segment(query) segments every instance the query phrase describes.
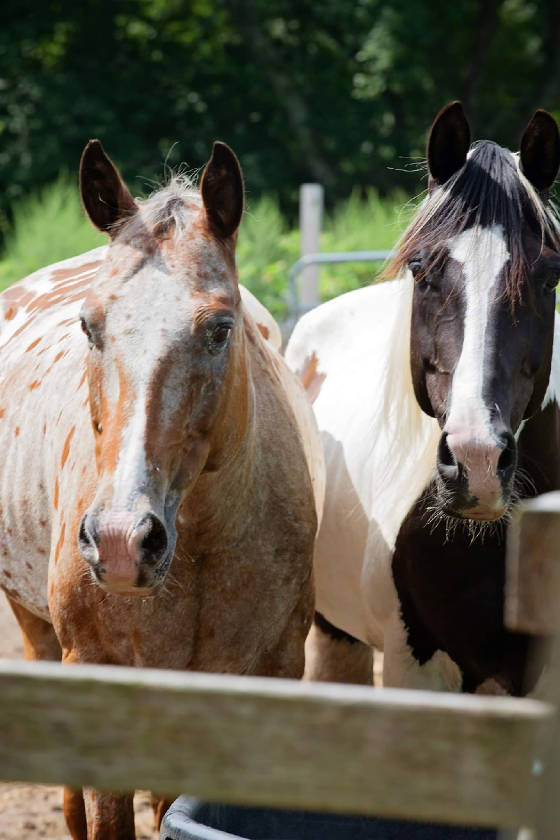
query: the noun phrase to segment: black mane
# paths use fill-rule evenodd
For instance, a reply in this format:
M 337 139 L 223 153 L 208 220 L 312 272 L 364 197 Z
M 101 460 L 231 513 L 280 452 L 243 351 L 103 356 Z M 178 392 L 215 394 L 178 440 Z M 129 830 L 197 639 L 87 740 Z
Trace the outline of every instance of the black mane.
M 476 225 L 487 228 L 496 225 L 502 227 L 510 257 L 507 290 L 512 302 L 517 296 L 528 269 L 527 258 L 523 246 L 523 233 L 528 227 L 545 243 L 556 249 L 560 249 L 560 236 L 556 220 L 546 198 L 538 194 L 520 174 L 515 155 L 491 141 L 480 141 L 474 145 L 464 166 L 443 187 L 435 189 L 427 198 L 403 236 L 395 258 L 388 270 L 393 275 L 403 270 L 409 262 L 423 252 L 430 253 L 430 266 L 445 258 L 447 240 Z

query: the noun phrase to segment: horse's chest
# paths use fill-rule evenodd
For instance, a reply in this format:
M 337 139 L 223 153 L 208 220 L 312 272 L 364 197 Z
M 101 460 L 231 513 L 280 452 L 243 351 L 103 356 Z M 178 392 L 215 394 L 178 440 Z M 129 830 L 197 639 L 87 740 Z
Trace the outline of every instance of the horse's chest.
M 93 583 L 87 570 L 69 556 L 62 558 L 54 573 L 54 589 L 51 599 L 54 623 L 62 645 L 81 661 L 103 661 L 114 664 L 239 673 L 255 672 L 264 654 L 275 649 L 286 627 L 293 621 L 299 622 L 301 637 L 298 641 L 298 651 L 303 650 L 306 624 L 293 613 L 307 592 L 311 619 L 310 557 L 279 557 L 270 549 L 257 551 L 255 546 L 231 553 L 200 554 L 179 544 L 164 589 L 154 597 L 139 599 L 108 593 Z
M 420 665 L 428 662 L 438 649 L 446 652 L 462 671 L 464 691 L 473 691 L 487 679 L 494 678 L 509 692 L 518 694 L 524 691 L 524 673 L 528 652 L 528 637 L 507 632 L 503 622 L 503 594 L 505 575 L 505 544 L 502 536 L 490 536 L 472 541 L 468 531 L 458 528 L 453 536 L 446 535 L 444 523 L 432 529 L 426 527 L 423 508 L 418 504 L 404 522 L 397 539 L 392 565 L 393 576 L 401 606 L 401 613 L 406 629 L 408 644 L 414 657 Z

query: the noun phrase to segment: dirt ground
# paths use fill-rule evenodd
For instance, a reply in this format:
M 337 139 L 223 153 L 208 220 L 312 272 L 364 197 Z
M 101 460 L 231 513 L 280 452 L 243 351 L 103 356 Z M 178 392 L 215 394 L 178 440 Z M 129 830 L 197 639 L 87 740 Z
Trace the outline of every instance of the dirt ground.
M 62 811 L 62 788 L 36 785 L 0 784 L 0 840 L 34 840 L 34 838 L 49 838 L 49 840 L 69 840 Z M 0 657 L 14 659 L 23 658 L 23 650 L 19 630 L 3 593 L 0 590 Z M 138 792 L 135 798 L 136 828 L 138 840 L 155 840 L 157 833 L 153 827 L 153 819 L 148 792 Z

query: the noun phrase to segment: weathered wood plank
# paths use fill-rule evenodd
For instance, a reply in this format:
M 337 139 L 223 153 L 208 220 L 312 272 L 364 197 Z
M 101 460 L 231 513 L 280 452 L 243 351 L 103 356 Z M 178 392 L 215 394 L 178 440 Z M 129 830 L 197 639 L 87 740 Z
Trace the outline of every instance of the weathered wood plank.
M 529 772 L 536 744 L 551 721 L 551 707 L 532 700 L 519 700 L 249 678 L 89 666 L 62 666 L 50 663 L 15 663 L 0 660 L 0 779 L 85 785 L 114 790 L 142 787 L 168 793 L 183 792 L 210 799 L 240 803 L 300 807 L 485 825 L 517 825 L 530 811 L 532 785 Z
M 535 837 L 539 840 L 557 840 L 559 834 L 560 816 L 560 805 L 558 793 L 560 786 L 560 718 L 558 712 L 560 701 L 560 642 L 558 637 L 553 641 L 546 683 L 546 690 L 547 698 L 556 710 L 551 726 L 547 727 L 546 734 L 546 742 L 541 750 L 543 771 L 542 777 L 537 788 L 533 823 L 537 829 Z
M 505 617 L 507 625 L 513 629 L 539 634 L 551 635 L 560 631 L 560 492 L 556 491 L 522 502 L 513 515 L 508 534 L 508 549 Z

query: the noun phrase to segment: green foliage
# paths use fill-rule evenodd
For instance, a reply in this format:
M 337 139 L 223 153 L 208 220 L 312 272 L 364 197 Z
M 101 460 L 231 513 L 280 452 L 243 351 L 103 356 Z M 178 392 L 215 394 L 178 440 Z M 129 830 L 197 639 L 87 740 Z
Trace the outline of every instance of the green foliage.
M 288 276 L 290 269 L 300 256 L 299 231 L 289 228 L 276 200 L 264 197 L 249 208 L 241 228 L 237 253 L 240 279 L 275 316 L 281 320 L 287 315 L 289 301 Z M 404 229 L 410 215 L 404 194 L 398 194 L 384 199 L 372 188 L 363 198 L 356 190 L 346 201 L 342 202 L 325 218 L 321 238 L 321 252 L 391 249 Z M 320 299 L 325 300 L 372 282 L 383 266 L 379 263 L 356 263 L 324 265 L 320 268 L 319 291 Z
M 416 189 L 416 179 L 406 168 L 423 156 L 427 130 L 436 112 L 450 99 L 462 98 L 477 137 L 489 137 L 514 148 L 525 122 L 536 107 L 557 109 L 560 98 L 560 5 L 554 0 L 459 0 L 449 3 L 414 0 L 362 0 L 352 3 L 328 0 L 306 4 L 294 0 L 69 0 L 4 0 L 0 33 L 0 230 L 16 200 L 56 178 L 61 169 L 75 173 L 82 148 L 89 137 L 100 137 L 137 193 L 146 179 L 161 176 L 163 160 L 198 167 L 208 158 L 212 141 L 218 137 L 229 142 L 238 153 L 253 195 L 277 194 L 283 210 L 295 214 L 298 184 L 309 180 L 324 184 L 331 206 L 356 188 L 376 187 L 384 196 L 400 186 L 410 193 Z
M 287 310 L 288 296 L 287 278 L 290 268 L 299 256 L 299 234 L 297 230 L 289 230 L 285 219 L 281 213 L 277 201 L 269 197 L 265 197 L 249 205 L 240 230 L 237 252 L 237 259 L 240 281 L 278 318 L 283 318 Z
M 375 190 L 370 189 L 364 198 L 355 190 L 347 201 L 340 203 L 325 221 L 325 228 L 321 240 L 321 250 L 326 252 L 333 251 L 384 250 L 391 249 L 404 229 L 410 215 L 408 211 L 404 194 L 397 193 L 383 200 Z M 362 262 L 321 267 L 319 288 L 321 300 L 326 300 L 344 292 L 372 283 L 382 267 L 382 263 L 366 263 Z
M 16 203 L 14 207 L 12 226 L 6 238 L 5 247 L 0 264 L 0 289 L 42 267 L 89 250 L 105 243 L 106 238 L 96 231 L 85 216 L 81 206 L 76 185 L 66 177 L 62 177 L 38 193 Z
M 44 190 L 15 205 L 13 225 L 7 235 L 0 265 L 0 288 L 46 265 L 86 251 L 106 242 L 106 238 L 95 230 L 86 218 L 80 204 L 76 187 L 68 178 L 61 178 Z M 289 227 L 276 199 L 265 197 L 250 203 L 241 227 L 237 252 L 240 279 L 280 321 L 287 316 L 289 298 L 288 279 L 289 270 L 299 257 L 299 231 Z M 399 212 L 405 198 L 382 199 L 373 189 L 364 198 L 355 193 L 325 218 L 321 249 L 341 251 L 391 248 L 402 228 L 404 215 Z M 322 267 L 320 275 L 320 296 L 324 300 L 369 282 L 375 277 L 380 265 L 358 264 Z

